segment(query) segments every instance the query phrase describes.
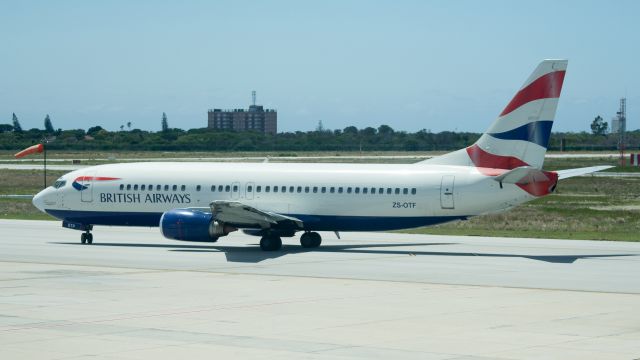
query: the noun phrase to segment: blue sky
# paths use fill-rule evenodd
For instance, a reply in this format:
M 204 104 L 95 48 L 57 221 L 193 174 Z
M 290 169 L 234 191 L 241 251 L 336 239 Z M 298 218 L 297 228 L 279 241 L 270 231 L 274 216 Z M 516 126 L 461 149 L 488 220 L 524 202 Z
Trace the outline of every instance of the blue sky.
M 640 2 L 632 1 L 348 1 L 47 1 L 0 1 L 0 123 L 9 123 L 13 112 L 18 115 L 23 128 L 42 127 L 45 114 L 50 114 L 55 128 L 87 128 L 98 124 L 113 131 L 130 120 L 135 128 L 159 130 L 162 111 L 167 113 L 170 126 L 183 128 L 206 127 L 207 108 L 248 107 L 252 90 L 258 91 L 258 103 L 278 110 L 279 131 L 313 130 L 321 119 L 327 129 L 388 125 L 401 131 L 432 130 L 484 131 L 542 58 L 569 58 L 569 66 L 555 124 L 554 131 L 586 131 L 596 114 L 608 120 L 616 113 L 620 96 L 628 97 L 628 128 L 639 129 L 640 78 L 638 45 Z

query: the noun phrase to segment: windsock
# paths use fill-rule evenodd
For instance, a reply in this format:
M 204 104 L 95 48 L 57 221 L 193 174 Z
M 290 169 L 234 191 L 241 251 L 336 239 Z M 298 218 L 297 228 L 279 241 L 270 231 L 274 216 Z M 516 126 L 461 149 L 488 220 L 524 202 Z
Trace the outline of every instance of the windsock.
M 14 155 L 15 158 L 21 158 L 28 155 L 36 153 L 42 153 L 44 150 L 44 145 L 42 144 L 38 144 L 31 146 L 19 152 Z

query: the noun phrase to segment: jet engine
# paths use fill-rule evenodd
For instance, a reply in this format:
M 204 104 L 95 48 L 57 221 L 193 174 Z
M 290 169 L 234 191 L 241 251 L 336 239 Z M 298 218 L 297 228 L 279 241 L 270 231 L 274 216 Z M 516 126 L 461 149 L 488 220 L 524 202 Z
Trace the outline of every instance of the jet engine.
M 163 213 L 159 225 L 162 235 L 166 238 L 174 240 L 205 242 L 213 242 L 217 241 L 219 237 L 228 235 L 228 233 L 238 229 L 225 225 L 213 220 L 212 214 L 207 212 L 190 209 L 175 209 Z

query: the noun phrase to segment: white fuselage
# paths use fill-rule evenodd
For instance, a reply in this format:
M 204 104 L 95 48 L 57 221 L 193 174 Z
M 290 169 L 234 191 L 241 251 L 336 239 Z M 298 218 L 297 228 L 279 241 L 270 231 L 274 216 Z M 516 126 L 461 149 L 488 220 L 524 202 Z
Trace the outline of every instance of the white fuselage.
M 234 200 L 258 209 L 292 216 L 303 220 L 306 229 L 339 231 L 360 230 L 390 230 L 434 224 L 507 209 L 534 198 L 514 184 L 505 184 L 501 187 L 498 182 L 479 172 L 476 167 L 415 164 L 400 165 L 378 164 L 241 163 L 167 163 L 152 162 L 100 165 L 71 172 L 59 179 L 58 188 L 48 187 L 33 199 L 37 207 L 58 218 L 85 225 L 111 225 L 156 226 L 163 212 L 178 208 L 208 208 L 213 200 Z

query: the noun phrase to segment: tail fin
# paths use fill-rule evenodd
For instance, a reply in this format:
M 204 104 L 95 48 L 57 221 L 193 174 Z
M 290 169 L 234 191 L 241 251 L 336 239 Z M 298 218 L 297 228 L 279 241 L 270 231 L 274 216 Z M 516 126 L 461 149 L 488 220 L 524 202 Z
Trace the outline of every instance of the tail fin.
M 544 60 L 537 67 L 499 116 L 477 142 L 468 148 L 423 161 L 420 163 L 473 166 L 487 168 L 512 169 L 522 166 L 530 166 L 538 169 L 542 168 L 549 139 L 568 62 L 567 60 Z

